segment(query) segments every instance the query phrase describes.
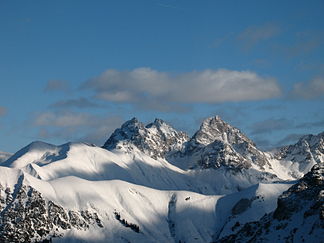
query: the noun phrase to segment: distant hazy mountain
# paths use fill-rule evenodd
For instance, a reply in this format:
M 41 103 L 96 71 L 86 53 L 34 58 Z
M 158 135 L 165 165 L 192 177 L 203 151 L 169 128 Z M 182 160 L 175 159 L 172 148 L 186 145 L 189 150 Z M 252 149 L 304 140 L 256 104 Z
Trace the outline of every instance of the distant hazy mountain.
M 191 138 L 183 132 L 177 130 L 160 119 L 146 125 L 134 118 L 115 130 L 102 147 L 83 143 L 68 143 L 58 146 L 40 142 L 33 142 L 3 161 L 0 165 L 0 242 L 45 242 L 49 240 L 56 242 L 231 242 L 273 242 L 272 234 L 276 236 L 279 242 L 302 242 L 309 242 L 324 233 L 323 226 L 324 211 L 322 198 L 324 151 L 323 134 L 305 136 L 294 145 L 281 148 L 273 152 L 261 152 L 254 143 L 241 132 L 216 116 L 205 120 L 197 131 Z M 291 237 L 297 231 L 299 236 Z M 314 224 L 313 230 L 306 231 Z M 298 237 L 306 233 L 310 236 Z

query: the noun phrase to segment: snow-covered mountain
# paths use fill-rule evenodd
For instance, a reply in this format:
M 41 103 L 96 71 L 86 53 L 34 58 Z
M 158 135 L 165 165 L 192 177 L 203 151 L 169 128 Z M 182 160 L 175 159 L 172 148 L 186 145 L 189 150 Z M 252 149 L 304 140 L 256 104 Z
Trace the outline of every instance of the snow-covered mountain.
M 129 121 L 125 122 L 120 128 L 115 130 L 113 134 L 110 137 L 105 143 L 103 147 L 109 150 L 116 149 L 124 149 L 127 151 L 131 151 L 135 145 L 138 149 L 142 152 L 150 156 L 155 159 L 158 158 L 165 158 L 170 152 L 173 153 L 177 151 L 182 149 L 184 143 L 189 139 L 188 135 L 183 132 L 179 132 L 169 125 L 160 119 L 155 119 L 155 121 L 145 126 L 144 124 L 140 122 L 135 118 L 134 118 Z
M 242 235 L 247 223 L 260 220 L 264 214 L 271 215 L 278 214 L 277 197 L 279 203 L 290 199 L 286 191 L 298 181 L 298 185 L 309 178 L 310 173 L 299 181 L 295 180 L 304 176 L 315 163 L 314 172 L 323 165 L 323 134 L 305 137 L 295 144 L 278 150 L 274 153 L 260 151 L 251 140 L 238 130 L 216 116 L 205 120 L 197 131 L 191 138 L 183 132 L 178 131 L 159 118 L 146 126 L 135 118 L 125 123 L 113 133 L 102 147 L 83 143 L 69 143 L 57 146 L 41 142 L 33 142 L 20 150 L 0 164 L 0 242 L 39 242 L 50 239 L 55 242 L 210 242 L 233 238 L 232 233 Z M 317 184 L 307 183 L 307 190 L 318 190 Z M 310 161 L 302 159 L 309 151 L 314 159 Z M 310 217 L 308 223 L 313 222 L 316 218 Z M 323 233 L 323 228 L 318 228 L 316 232 Z M 304 146 L 305 142 L 300 141 L 306 141 L 309 149 Z M 318 222 L 323 223 L 322 218 Z
M 222 120 L 218 116 L 205 119 L 200 128 L 190 140 L 186 146 L 186 153 L 190 156 L 197 158 L 195 162 L 203 168 L 208 168 L 212 167 L 217 168 L 224 166 L 231 168 L 251 168 L 253 165 L 261 169 L 263 169 L 265 165 L 270 165 L 265 154 L 257 149 L 254 143 L 236 128 L 233 127 Z
M 288 166 L 291 171 L 293 176 L 299 177 L 308 172 L 315 164 L 324 162 L 324 132 L 317 135 L 308 135 L 301 137 L 296 144 L 283 147 L 277 150 L 274 155 L 276 159 L 283 161 L 283 162 L 287 168 Z
M 272 213 L 264 215 L 259 221 L 248 223 L 236 233 L 218 240 L 217 242 L 302 242 L 324 242 L 324 168 L 324 163 L 319 163 L 314 166 L 299 182 L 291 187 L 278 198 L 277 207 Z

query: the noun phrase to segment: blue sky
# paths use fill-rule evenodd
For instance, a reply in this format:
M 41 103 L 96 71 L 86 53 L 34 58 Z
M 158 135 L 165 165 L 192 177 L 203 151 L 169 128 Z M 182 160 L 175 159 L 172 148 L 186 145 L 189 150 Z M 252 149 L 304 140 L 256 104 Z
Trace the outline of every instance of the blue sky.
M 324 127 L 324 1 L 225 1 L 171 0 L 67 1 L 29 1 L 1 0 L 0 5 L 0 83 L 0 151 L 14 152 L 34 140 L 41 140 L 56 144 L 72 141 L 87 141 L 101 145 L 114 129 L 120 126 L 122 122 L 135 116 L 146 123 L 158 117 L 191 134 L 198 128 L 201 121 L 208 116 L 219 115 L 226 121 L 239 128 L 264 149 L 294 142 L 303 134 L 322 132 Z

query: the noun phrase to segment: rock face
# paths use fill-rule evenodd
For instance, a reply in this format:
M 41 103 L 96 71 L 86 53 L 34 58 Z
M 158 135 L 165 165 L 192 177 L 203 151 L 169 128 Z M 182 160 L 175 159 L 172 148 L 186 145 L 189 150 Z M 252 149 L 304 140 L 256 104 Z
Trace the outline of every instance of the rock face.
M 215 242 L 311 242 L 324 242 L 323 236 L 324 234 L 324 163 L 320 163 L 313 166 L 312 170 L 308 173 L 296 184 L 291 187 L 278 198 L 277 208 L 274 212 L 263 217 L 257 222 L 248 223 L 237 233 L 221 239 Z
M 116 149 L 125 149 L 132 152 L 132 146 L 136 147 L 141 151 L 154 158 L 164 158 L 171 162 L 182 158 L 192 162 L 194 167 L 205 168 L 218 168 L 222 166 L 232 169 L 251 168 L 252 164 L 262 169 L 266 165 L 270 165 L 265 154 L 257 149 L 254 143 L 236 128 L 231 126 L 225 122 L 218 116 L 205 119 L 199 129 L 190 140 L 184 132 L 179 132 L 163 121 L 158 119 L 146 126 L 135 118 L 123 124 L 121 128 L 115 130 L 111 136 L 106 142 L 103 147 L 109 150 Z
M 324 132 L 317 135 L 307 135 L 302 137 L 296 144 L 283 147 L 275 153 L 275 158 L 279 160 L 286 161 L 290 161 L 297 167 L 300 172 L 305 173 L 315 164 L 324 162 Z
M 109 150 L 119 148 L 119 149 L 123 148 L 131 152 L 133 146 L 135 146 L 141 151 L 155 159 L 158 158 L 163 158 L 169 154 L 177 151 L 181 149 L 184 143 L 188 140 L 188 136 L 183 132 L 179 132 L 166 123 L 160 119 L 156 119 L 154 122 L 147 125 L 146 126 L 135 118 L 134 118 L 129 121 L 125 122 L 120 128 L 115 130 L 113 134 L 110 137 L 105 143 L 103 147 Z
M 196 158 L 198 164 L 203 168 L 218 168 L 222 166 L 225 166 L 229 168 L 250 168 L 253 164 L 257 166 L 262 170 L 266 164 L 270 165 L 265 154 L 257 149 L 254 143 L 236 128 L 223 121 L 220 117 L 217 116 L 205 119 L 198 130 L 186 145 L 185 151 L 186 155 Z
M 91 212 L 87 210 L 78 212 L 70 210 L 66 210 L 61 206 L 51 201 L 44 199 L 40 193 L 32 187 L 21 184 L 17 184 L 13 191 L 9 188 L 4 188 L 0 183 L 0 242 L 6 243 L 25 242 L 39 242 L 45 240 L 49 240 L 54 237 L 62 237 L 64 232 L 73 228 L 80 230 L 88 230 L 89 225 L 95 225 L 98 227 L 103 227 L 103 226 L 96 212 Z M 21 182 L 24 180 L 21 177 Z

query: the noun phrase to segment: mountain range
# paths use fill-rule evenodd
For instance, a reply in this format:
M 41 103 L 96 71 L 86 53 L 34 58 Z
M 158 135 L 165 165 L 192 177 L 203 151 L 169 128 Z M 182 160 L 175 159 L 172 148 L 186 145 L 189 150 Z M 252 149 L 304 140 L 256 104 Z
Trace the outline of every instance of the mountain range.
M 0 152 L 0 242 L 176 242 L 289 242 L 323 242 L 324 228 L 324 133 L 303 136 L 296 144 L 278 148 L 270 152 L 261 151 L 251 140 L 238 129 L 223 121 L 218 115 L 204 120 L 197 132 L 191 137 L 184 132 L 178 131 L 161 119 L 157 119 L 146 125 L 134 118 L 126 122 L 112 133 L 102 147 L 85 143 L 68 143 L 58 146 L 38 141 L 31 143 L 14 154 Z

